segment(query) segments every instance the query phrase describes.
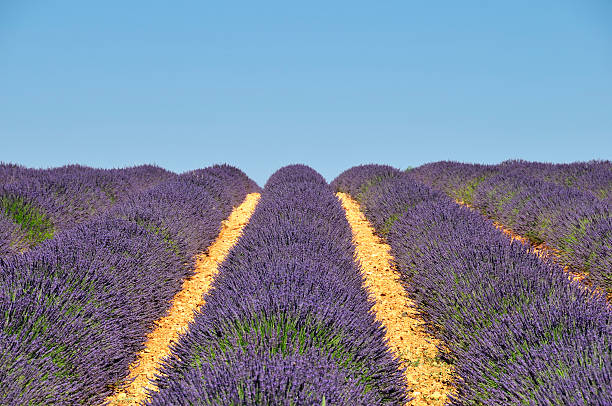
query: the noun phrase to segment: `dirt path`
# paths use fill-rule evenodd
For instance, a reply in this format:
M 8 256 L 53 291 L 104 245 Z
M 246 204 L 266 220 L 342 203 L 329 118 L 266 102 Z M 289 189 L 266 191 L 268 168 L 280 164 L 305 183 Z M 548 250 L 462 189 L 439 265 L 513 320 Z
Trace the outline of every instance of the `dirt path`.
M 375 301 L 374 309 L 376 317 L 386 328 L 386 335 L 389 345 L 406 369 L 405 377 L 412 390 L 411 395 L 415 398 L 410 405 L 442 405 L 447 399 L 447 395 L 451 390 L 452 369 L 449 364 L 443 362 L 436 358 L 438 352 L 435 346 L 437 341 L 424 331 L 422 320 L 414 309 L 412 300 L 408 298 L 399 280 L 399 275 L 393 267 L 393 259 L 390 253 L 390 247 L 374 234 L 374 230 L 361 211 L 358 203 L 347 194 L 337 193 L 352 229 L 357 256 L 363 270 L 367 289 Z
M 174 298 L 168 314 L 155 322 L 156 328 L 148 335 L 145 348 L 139 355 L 136 362 L 130 367 L 130 374 L 128 379 L 134 379 L 130 384 L 107 399 L 108 405 L 136 405 L 145 400 L 147 387 L 152 387 L 149 381 L 158 371 L 158 366 L 161 359 L 169 354 L 169 344 L 177 341 L 180 334 L 184 332 L 189 322 L 193 320 L 194 312 L 204 304 L 203 295 L 207 292 L 216 273 L 218 265 L 224 260 L 232 246 L 236 243 L 244 227 L 247 223 L 260 197 L 259 193 L 252 193 L 247 196 L 242 204 L 234 209 L 228 219 L 223 222 L 221 231 L 217 238 L 210 246 L 207 253 L 198 257 L 194 276 L 184 281 L 182 289 Z

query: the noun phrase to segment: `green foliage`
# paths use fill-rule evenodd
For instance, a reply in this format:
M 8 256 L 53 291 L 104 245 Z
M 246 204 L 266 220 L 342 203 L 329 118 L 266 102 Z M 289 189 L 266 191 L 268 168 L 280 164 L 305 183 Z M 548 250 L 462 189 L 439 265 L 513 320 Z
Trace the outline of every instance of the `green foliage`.
M 612 189 L 607 189 L 603 188 L 596 191 L 596 196 L 601 199 L 606 199 L 612 190 Z
M 369 189 L 373 186 L 379 183 L 387 177 L 384 176 L 377 176 L 368 180 L 364 183 L 362 184 L 358 193 L 357 192 L 356 200 L 361 203 L 363 203 L 363 199 L 365 198 L 367 194 Z
M 181 255 L 181 251 L 178 244 L 175 240 L 171 238 L 170 233 L 164 228 L 154 225 L 143 219 L 137 219 L 136 222 L 139 225 L 143 227 L 148 231 L 161 237 L 168 247 L 168 250 L 178 255 Z
M 593 222 L 601 220 L 601 217 L 586 217 L 580 219 L 578 223 L 572 226 L 569 233 L 564 236 L 560 241 L 559 246 L 562 258 L 569 264 L 574 263 L 576 254 L 574 248 L 583 237 Z M 604 244 L 604 239 L 598 241 L 594 241 L 589 247 L 588 257 L 581 256 L 583 270 L 589 271 L 593 265 L 598 259 L 597 254 L 601 249 Z M 610 273 L 604 273 L 604 279 L 610 280 Z
M 471 180 L 467 182 L 465 186 L 459 188 L 454 191 L 455 198 L 469 204 L 473 203 L 473 194 L 476 188 L 486 177 L 486 175 L 482 175 Z
M 22 228 L 26 234 L 26 241 L 29 246 L 34 246 L 48 239 L 53 238 L 54 232 L 54 227 L 49 217 L 34 206 L 26 202 L 21 198 L 16 196 L 6 195 L 0 198 L 0 207 L 8 217 Z
M 101 188 L 103 192 L 104 192 L 111 202 L 111 203 L 115 203 L 117 201 L 117 197 L 115 192 L 110 188 L 110 185 L 106 185 Z
M 391 228 L 395 222 L 399 219 L 399 215 L 398 214 L 394 214 L 385 219 L 383 226 L 380 229 L 380 235 L 385 236 L 390 232 Z
M 327 326 L 309 317 L 300 318 L 282 313 L 272 315 L 266 314 L 259 314 L 247 319 L 238 319 L 220 328 L 214 346 L 210 345 L 194 346 L 191 365 L 197 367 L 216 358 L 222 354 L 234 352 L 245 349 L 254 336 L 261 337 L 262 349 L 265 347 L 270 354 L 290 355 L 290 351 L 297 349 L 298 353 L 303 353 L 309 348 L 319 348 L 322 352 L 331 354 L 339 366 L 352 372 L 366 386 L 366 392 L 370 390 L 376 378 L 376 371 L 370 371 L 364 361 L 356 360 L 353 353 L 343 345 L 344 334 L 333 326 Z M 272 347 L 269 337 L 278 337 L 273 341 L 276 345 Z
M 572 255 L 575 249 L 573 248 L 584 235 L 586 233 L 587 227 L 594 220 L 590 218 L 581 218 L 578 223 L 572 226 L 569 233 L 562 238 L 559 247 L 562 252 L 568 255 Z
M 540 244 L 544 242 L 545 241 L 543 237 L 538 231 L 533 229 L 529 229 L 529 230 L 525 232 L 525 237 L 530 241 L 535 244 Z

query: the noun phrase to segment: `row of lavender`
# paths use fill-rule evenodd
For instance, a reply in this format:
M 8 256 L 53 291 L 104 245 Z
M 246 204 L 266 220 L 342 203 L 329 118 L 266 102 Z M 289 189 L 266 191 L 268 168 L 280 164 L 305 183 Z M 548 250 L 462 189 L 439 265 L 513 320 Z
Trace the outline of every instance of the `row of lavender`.
M 536 243 L 544 242 L 559 251 L 561 263 L 574 269 L 588 272 L 590 281 L 612 294 L 612 163 L 605 161 L 559 165 L 514 161 L 494 165 L 481 165 L 441 162 L 424 165 L 409 172 L 414 178 L 440 190 L 479 209 L 482 213 Z
M 454 197 L 467 201 L 471 199 L 470 195 L 476 185 L 485 178 L 496 175 L 513 173 L 527 179 L 546 182 L 589 193 L 598 199 L 612 201 L 612 162 L 595 160 L 586 162 L 576 162 L 569 164 L 558 164 L 526 161 L 522 160 L 509 160 L 496 165 L 468 164 L 449 161 L 443 161 L 426 164 L 414 171 L 428 181 L 434 183 L 436 187 L 454 195 Z
M 218 234 L 222 221 L 247 194 L 259 188 L 239 170 L 228 166 L 216 166 L 182 175 L 140 193 L 131 195 L 104 215 L 62 233 L 24 254 L 0 258 L 0 402 L 4 405 L 49 404 L 59 405 L 100 404 L 126 376 L 154 321 L 165 314 L 174 295 L 181 287 L 183 279 L 192 273 L 194 255 L 205 250 Z
M 556 405 L 609 405 L 609 396 L 612 391 L 612 315 L 602 295 L 583 288 L 566 277 L 559 265 L 541 260 L 522 244 L 510 241 L 488 221 L 479 214 L 456 204 L 444 194 L 417 182 L 406 174 L 387 166 L 367 165 L 352 168 L 340 175 L 332 184 L 338 191 L 347 192 L 359 200 L 367 217 L 390 244 L 405 287 L 435 335 L 443 341 L 442 350 L 454 365 L 457 376 L 456 393 L 449 402 L 454 405 L 517 405 L 521 404 Z
M 177 176 L 161 168 L 148 165 L 122 169 L 97 169 L 75 165 L 49 169 L 32 169 L 10 164 L 0 164 L 0 256 L 22 252 L 52 237 L 57 233 L 67 230 L 90 219 L 94 216 L 104 212 L 127 196 L 138 192 Z
M 210 291 L 205 297 L 205 305 L 165 362 L 162 372 L 156 383 L 160 390 L 152 395 L 149 405 L 190 404 L 227 405 L 312 405 L 362 405 L 403 404 L 406 399 L 405 384 L 398 363 L 384 343 L 384 331 L 371 312 L 372 304 L 363 286 L 359 267 L 355 262 L 351 231 L 342 207 L 321 175 L 301 164 L 280 169 L 268 180 L 259 203 L 237 244 L 223 263 Z

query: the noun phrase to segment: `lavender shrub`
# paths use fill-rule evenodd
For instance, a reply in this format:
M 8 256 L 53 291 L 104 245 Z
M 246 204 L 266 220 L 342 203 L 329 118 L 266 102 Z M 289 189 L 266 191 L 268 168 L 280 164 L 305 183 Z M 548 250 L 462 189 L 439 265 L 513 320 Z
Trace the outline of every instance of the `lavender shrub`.
M 229 216 L 232 207 L 239 205 L 244 199 L 244 193 L 251 193 L 260 192 L 261 188 L 243 172 L 239 169 L 226 164 L 221 165 L 215 165 L 209 168 L 190 171 L 180 175 L 180 178 L 206 189 L 212 197 L 224 207 L 224 212 L 225 217 Z M 230 201 L 230 206 L 225 203 Z
M 165 170 L 151 165 L 121 169 L 96 169 L 75 165 L 43 170 L 37 169 L 29 169 L 12 165 L 1 165 L 0 170 L 0 212 L 11 220 L 21 228 L 25 237 L 20 240 L 9 240 L 1 244 L 17 247 L 22 251 L 35 246 L 61 232 L 83 223 L 103 213 L 129 195 L 137 193 L 176 176 Z
M 410 176 L 447 193 L 457 199 L 466 201 L 486 215 L 536 243 L 544 242 L 558 251 L 561 263 L 580 272 L 588 272 L 588 281 L 612 295 L 612 202 L 609 198 L 612 190 L 612 167 L 609 161 L 553 165 L 520 161 L 509 161 L 496 166 L 476 165 L 442 162 L 424 165 L 410 172 Z
M 22 228 L 2 213 L 0 213 L 0 257 L 11 254 L 17 254 L 27 249 L 27 244 L 26 235 Z

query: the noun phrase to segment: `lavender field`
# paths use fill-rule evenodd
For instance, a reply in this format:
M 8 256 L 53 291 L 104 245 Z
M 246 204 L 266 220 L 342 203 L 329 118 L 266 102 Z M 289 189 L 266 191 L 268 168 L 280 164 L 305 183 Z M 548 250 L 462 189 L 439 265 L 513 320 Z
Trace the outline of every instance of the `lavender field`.
M 49 169 L 32 169 L 13 164 L 0 164 L 0 405 L 443 405 L 612 405 L 612 162 L 595 161 L 566 164 L 508 161 L 494 166 L 441 161 L 406 170 L 374 164 L 351 167 L 329 183 L 314 169 L 301 164 L 279 168 L 261 188 L 240 169 L 224 164 L 177 174 L 153 165 L 104 170 L 74 165 Z M 380 303 L 363 279 L 379 271 L 358 260 L 354 220 L 339 201 L 340 193 L 356 202 L 380 246 L 389 248 L 393 278 L 406 296 L 392 298 L 414 311 L 415 316 Z M 172 313 L 177 295 L 187 294 L 184 282 L 195 277 L 206 254 L 215 266 L 207 292 L 191 298 L 190 319 L 171 319 L 178 338 L 162 348 L 153 346 L 151 337 L 163 327 L 162 319 Z M 418 357 L 389 345 L 388 335 L 402 318 L 414 318 L 414 332 L 403 333 L 398 342 L 436 342 L 436 356 Z M 139 362 L 157 355 L 141 386 L 128 390 Z M 411 368 L 441 384 L 445 393 L 428 391 L 425 378 L 412 379 Z M 241 226 L 237 241 L 223 241 L 225 229 Z M 211 246 L 226 243 L 228 254 L 214 259 Z M 433 376 L 433 364 L 451 371 L 449 377 Z M 509 238 L 500 227 L 525 238 L 526 243 Z M 250 195 L 258 198 L 250 209 L 245 208 Z M 539 255 L 535 247 L 543 246 L 549 255 Z

